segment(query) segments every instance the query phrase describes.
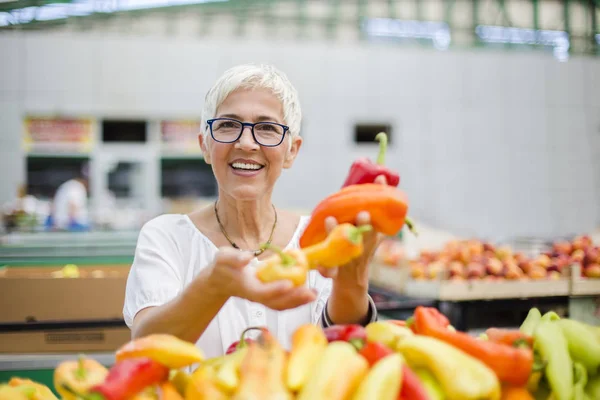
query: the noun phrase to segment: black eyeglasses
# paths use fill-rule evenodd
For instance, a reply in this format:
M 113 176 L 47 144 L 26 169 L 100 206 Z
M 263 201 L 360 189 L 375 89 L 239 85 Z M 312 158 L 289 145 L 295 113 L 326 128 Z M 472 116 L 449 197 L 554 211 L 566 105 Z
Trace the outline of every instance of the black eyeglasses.
M 286 133 L 289 131 L 289 127 L 284 125 L 272 122 L 246 123 L 235 119 L 227 118 L 214 118 L 206 121 L 210 129 L 211 137 L 216 141 L 222 143 L 233 143 L 240 139 L 245 127 L 250 127 L 253 138 L 258 144 L 267 147 L 276 147 L 282 143 Z

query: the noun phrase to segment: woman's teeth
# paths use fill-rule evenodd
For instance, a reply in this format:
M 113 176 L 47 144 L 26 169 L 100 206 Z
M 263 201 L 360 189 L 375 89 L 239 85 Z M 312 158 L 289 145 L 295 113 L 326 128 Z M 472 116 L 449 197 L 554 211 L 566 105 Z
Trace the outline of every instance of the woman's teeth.
M 258 164 L 238 163 L 233 163 L 232 166 L 234 169 L 251 170 L 257 170 L 263 168 L 263 166 Z

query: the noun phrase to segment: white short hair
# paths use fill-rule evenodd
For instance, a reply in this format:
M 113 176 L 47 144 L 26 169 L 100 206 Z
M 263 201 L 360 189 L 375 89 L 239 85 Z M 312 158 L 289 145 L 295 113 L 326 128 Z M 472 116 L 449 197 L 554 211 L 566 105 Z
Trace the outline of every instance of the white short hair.
M 276 97 L 281 101 L 283 109 L 284 124 L 289 126 L 289 133 L 292 137 L 299 135 L 301 124 L 301 110 L 298 93 L 285 74 L 271 65 L 250 63 L 236 66 L 229 69 L 220 77 L 206 95 L 201 117 L 202 134 L 208 134 L 206 121 L 215 117 L 217 109 L 230 93 L 238 89 L 245 88 L 251 89 L 260 88 L 271 90 Z

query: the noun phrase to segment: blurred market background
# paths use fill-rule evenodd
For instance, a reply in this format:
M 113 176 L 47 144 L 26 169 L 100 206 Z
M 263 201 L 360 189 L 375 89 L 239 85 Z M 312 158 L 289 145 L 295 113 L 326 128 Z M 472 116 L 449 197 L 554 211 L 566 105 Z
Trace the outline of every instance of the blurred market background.
M 324 197 L 340 187 L 352 161 L 361 156 L 377 157 L 376 133 L 384 130 L 390 136 L 387 165 L 399 171 L 420 236 L 406 232 L 385 242 L 374 261 L 373 293 L 386 316 L 403 318 L 418 304 L 436 304 L 451 316 L 456 326 L 474 331 L 491 323 L 512 326 L 533 304 L 599 324 L 600 263 L 600 0 L 229 0 L 92 0 L 82 1 L 0 0 L 0 204 L 2 208 L 0 352 L 20 354 L 110 350 L 127 336 L 120 314 L 127 268 L 132 259 L 139 227 L 161 213 L 185 213 L 215 198 L 217 185 L 196 144 L 200 112 L 206 90 L 225 69 L 243 62 L 270 62 L 286 72 L 299 91 L 302 103 L 304 144 L 295 166 L 284 173 L 275 191 L 275 204 L 307 214 Z M 89 224 L 56 228 L 47 222 L 58 187 L 80 175 L 88 181 Z

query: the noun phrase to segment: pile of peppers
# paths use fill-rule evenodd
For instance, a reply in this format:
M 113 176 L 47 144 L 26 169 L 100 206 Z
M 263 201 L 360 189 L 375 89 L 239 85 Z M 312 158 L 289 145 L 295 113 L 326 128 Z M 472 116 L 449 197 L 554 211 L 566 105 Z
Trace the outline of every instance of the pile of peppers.
M 231 345 L 224 356 L 207 359 L 195 345 L 169 335 L 156 334 L 133 340 L 120 348 L 115 355 L 116 363 L 109 368 L 87 357 L 62 362 L 54 371 L 54 390 L 65 400 L 245 400 L 249 399 L 358 400 L 600 400 L 600 329 L 574 320 L 561 318 L 554 311 L 543 314 L 533 307 L 519 329 L 490 328 L 481 337 L 474 337 L 453 328 L 447 318 L 435 308 L 418 306 L 407 321 L 387 320 L 373 322 L 364 327 L 360 325 L 338 325 L 323 329 L 314 324 L 300 325 L 292 335 L 289 348 L 284 348 L 267 327 L 250 327 L 243 331 L 239 341 Z M 58 400 L 49 388 L 31 380 L 16 377 L 0 387 L 0 399 L 31 400 Z M 254 340 L 245 339 L 245 334 L 255 329 L 260 334 Z

